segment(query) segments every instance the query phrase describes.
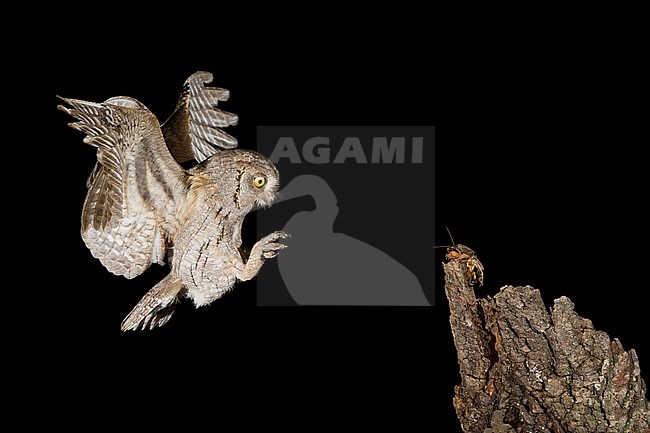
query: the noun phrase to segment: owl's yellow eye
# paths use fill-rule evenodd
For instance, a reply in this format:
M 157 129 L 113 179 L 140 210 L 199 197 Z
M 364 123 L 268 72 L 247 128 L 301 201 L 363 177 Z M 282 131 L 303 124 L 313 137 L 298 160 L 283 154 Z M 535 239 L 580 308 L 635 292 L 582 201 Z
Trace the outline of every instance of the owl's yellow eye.
M 262 188 L 266 183 L 266 178 L 262 176 L 258 176 L 254 178 L 253 182 L 254 186 L 258 188 Z

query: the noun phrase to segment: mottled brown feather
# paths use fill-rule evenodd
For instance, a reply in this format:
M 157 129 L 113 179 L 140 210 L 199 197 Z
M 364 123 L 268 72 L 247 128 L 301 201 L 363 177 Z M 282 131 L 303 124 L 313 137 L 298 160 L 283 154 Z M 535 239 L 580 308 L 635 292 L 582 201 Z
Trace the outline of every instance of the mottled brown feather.
M 156 118 L 145 106 L 133 99 L 125 97 L 115 97 L 101 104 L 71 99 L 60 98 L 65 104 L 58 107 L 76 119 L 70 126 L 86 134 L 84 142 L 97 148 L 98 166 L 89 179 L 89 189 L 82 215 L 82 237 L 93 255 L 111 272 L 131 278 L 140 274 L 155 261 L 162 261 L 166 245 L 158 240 L 167 238 L 163 226 L 174 226 L 177 202 L 173 199 L 183 196 L 188 176 L 169 154 Z

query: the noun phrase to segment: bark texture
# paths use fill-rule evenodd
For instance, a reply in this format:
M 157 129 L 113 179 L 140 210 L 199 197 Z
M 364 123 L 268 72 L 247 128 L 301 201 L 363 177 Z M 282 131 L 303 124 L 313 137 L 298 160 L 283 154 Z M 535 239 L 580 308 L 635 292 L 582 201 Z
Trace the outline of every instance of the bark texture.
M 529 287 L 504 286 L 496 296 L 477 300 L 473 287 L 466 282 L 466 264 L 458 260 L 444 264 L 445 288 L 451 311 L 450 322 L 458 357 L 462 382 L 455 390 L 454 405 L 464 433 L 499 433 L 529 432 L 550 433 L 598 433 L 603 432 L 650 433 L 649 406 L 645 396 L 646 388 L 640 374 L 639 361 L 634 350 L 626 352 L 617 339 L 611 340 L 606 333 L 594 329 L 591 321 L 576 315 L 572 301 L 565 297 L 558 298 L 549 312 L 545 306 L 539 291 Z

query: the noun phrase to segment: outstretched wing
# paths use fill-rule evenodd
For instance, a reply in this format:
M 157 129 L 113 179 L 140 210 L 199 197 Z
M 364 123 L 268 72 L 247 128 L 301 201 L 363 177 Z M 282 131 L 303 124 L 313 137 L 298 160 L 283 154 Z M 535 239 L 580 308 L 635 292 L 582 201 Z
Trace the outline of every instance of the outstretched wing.
M 230 95 L 228 90 L 214 87 L 206 87 L 205 84 L 212 82 L 213 78 L 212 74 L 208 72 L 196 72 L 186 80 L 174 112 L 162 127 L 163 134 L 172 155 L 180 163 L 195 159 L 200 163 L 222 149 L 231 149 L 237 147 L 237 140 L 220 129 L 237 124 L 238 119 L 236 115 L 217 109 L 218 102 L 228 100 Z
M 60 98 L 65 104 L 57 107 L 78 120 L 68 125 L 86 134 L 84 142 L 97 148 L 98 163 L 89 180 L 89 188 L 82 214 L 82 238 L 93 255 L 112 273 L 132 278 L 140 274 L 153 263 L 163 263 L 169 227 L 173 227 L 174 216 L 187 182 L 187 176 L 180 166 L 174 161 L 166 147 L 157 119 L 144 105 L 133 99 L 125 97 L 117 97 L 100 104 L 72 99 Z

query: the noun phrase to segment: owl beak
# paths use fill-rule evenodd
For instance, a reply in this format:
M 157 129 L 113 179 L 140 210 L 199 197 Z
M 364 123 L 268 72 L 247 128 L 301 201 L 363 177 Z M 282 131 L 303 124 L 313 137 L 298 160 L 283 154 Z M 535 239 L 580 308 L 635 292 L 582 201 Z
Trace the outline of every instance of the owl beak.
M 300 192 L 300 188 L 296 188 L 295 182 L 292 181 L 285 187 L 281 191 L 273 193 L 273 200 L 269 203 L 259 203 L 252 209 L 255 211 L 268 207 L 272 204 L 270 203 L 277 204 L 306 194 Z

